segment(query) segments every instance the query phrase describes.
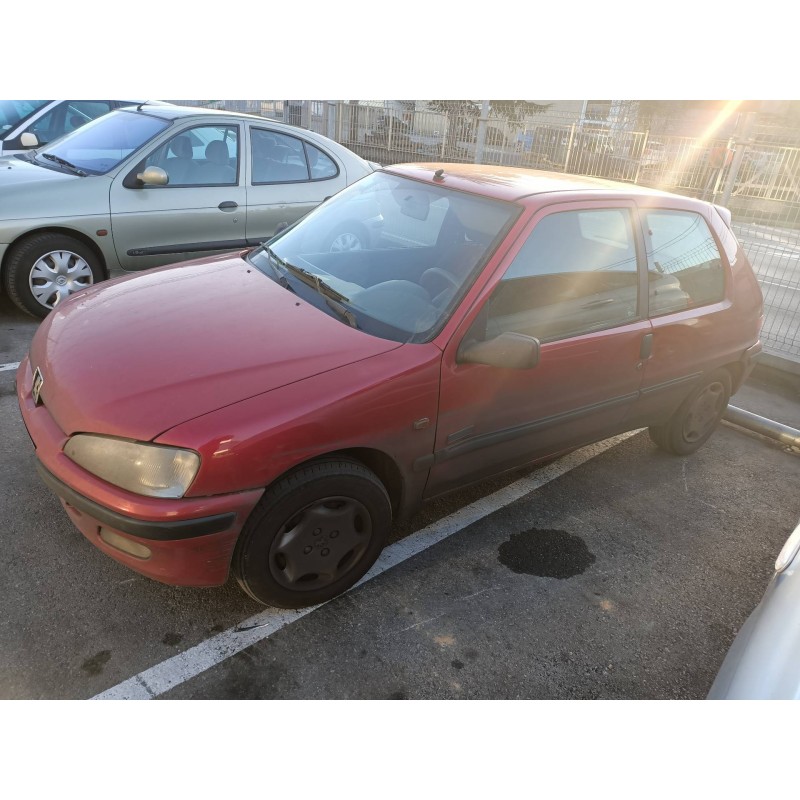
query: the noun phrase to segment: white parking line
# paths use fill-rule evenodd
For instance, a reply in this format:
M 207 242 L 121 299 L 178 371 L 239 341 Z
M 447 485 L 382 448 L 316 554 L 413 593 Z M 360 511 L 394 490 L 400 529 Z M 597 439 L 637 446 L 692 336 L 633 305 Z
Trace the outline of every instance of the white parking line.
M 289 611 L 270 608 L 215 636 L 134 676 L 127 680 L 97 695 L 91 699 L 152 699 L 187 681 L 321 607 L 319 605 L 295 611 Z M 386 548 L 371 569 L 355 586 L 361 585 L 479 520 L 536 490 L 639 432 L 632 431 L 577 450 L 539 469 L 534 473 L 511 484 L 410 535 Z
M 5 371 L 16 370 L 19 366 L 19 362 L 11 362 L 13 363 L 0 364 L 0 372 Z

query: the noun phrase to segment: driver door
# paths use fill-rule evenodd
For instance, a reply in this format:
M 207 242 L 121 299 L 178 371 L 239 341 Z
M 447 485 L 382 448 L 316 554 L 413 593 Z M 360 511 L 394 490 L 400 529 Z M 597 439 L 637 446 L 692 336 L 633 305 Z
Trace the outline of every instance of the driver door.
M 432 496 L 467 483 L 619 432 L 638 395 L 642 377 L 642 353 L 652 328 L 643 308 L 638 253 L 642 252 L 634 219 L 633 202 L 586 202 L 553 205 L 539 212 L 503 262 L 500 279 L 488 287 L 483 301 L 468 316 L 444 352 L 434 461 L 425 493 Z M 466 363 L 458 354 L 471 342 L 489 342 L 504 333 L 522 334 L 540 342 L 538 364 L 528 368 L 506 368 L 484 363 Z

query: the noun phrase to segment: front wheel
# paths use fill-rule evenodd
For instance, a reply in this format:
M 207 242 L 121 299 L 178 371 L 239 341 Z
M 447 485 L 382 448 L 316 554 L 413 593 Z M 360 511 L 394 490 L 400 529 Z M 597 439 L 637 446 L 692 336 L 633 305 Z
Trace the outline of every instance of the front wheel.
M 703 445 L 718 426 L 727 407 L 731 392 L 731 377 L 727 370 L 721 369 L 713 373 L 687 397 L 669 421 L 664 426 L 654 426 L 649 428 L 649 434 L 652 441 L 662 449 L 676 455 L 688 455 L 693 453 Z
M 232 570 L 241 588 L 254 599 L 264 604 L 287 608 L 298 608 L 324 602 L 343 592 L 357 582 L 375 561 L 383 548 L 392 518 L 391 504 L 387 492 L 377 476 L 358 462 L 347 460 L 333 460 L 309 464 L 288 475 L 267 490 L 245 525 L 233 556 Z
M 6 291 L 11 299 L 20 309 L 42 319 L 55 307 L 74 293 L 104 279 L 103 271 L 97 255 L 87 246 L 78 240 L 66 235 L 50 233 L 44 233 L 30 237 L 15 245 L 10 251 L 4 275 Z

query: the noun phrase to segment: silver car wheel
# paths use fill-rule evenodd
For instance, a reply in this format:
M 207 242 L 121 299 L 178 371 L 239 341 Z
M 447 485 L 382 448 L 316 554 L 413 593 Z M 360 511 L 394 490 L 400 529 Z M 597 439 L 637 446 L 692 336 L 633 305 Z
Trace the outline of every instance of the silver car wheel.
M 357 250 L 361 250 L 363 246 L 360 238 L 355 234 L 351 232 L 343 232 L 336 236 L 332 241 L 330 245 L 330 252 L 344 252 Z
M 91 268 L 84 258 L 69 250 L 57 250 L 45 254 L 36 261 L 30 271 L 29 286 L 36 301 L 46 308 L 53 308 L 72 294 L 93 284 L 94 278 Z

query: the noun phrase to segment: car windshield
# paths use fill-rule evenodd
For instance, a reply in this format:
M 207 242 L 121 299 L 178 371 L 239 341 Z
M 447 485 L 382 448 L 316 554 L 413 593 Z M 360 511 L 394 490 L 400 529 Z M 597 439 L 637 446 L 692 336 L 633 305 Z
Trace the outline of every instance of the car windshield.
M 0 100 L 0 139 L 4 139 L 12 129 L 32 115 L 50 101 L 46 100 Z
M 168 126 L 171 122 L 142 112 L 121 110 L 107 114 L 89 122 L 45 147 L 37 150 L 35 158 L 38 164 L 51 166 L 55 163 L 53 159 L 46 159 L 48 155 L 61 160 L 89 174 L 102 174 L 116 167 L 119 163 Z
M 266 274 L 301 294 L 322 309 L 371 334 L 397 341 L 425 342 L 439 332 L 519 212 L 518 206 L 447 189 L 443 185 L 419 182 L 377 171 L 334 196 L 290 229 L 249 255 L 249 260 Z

